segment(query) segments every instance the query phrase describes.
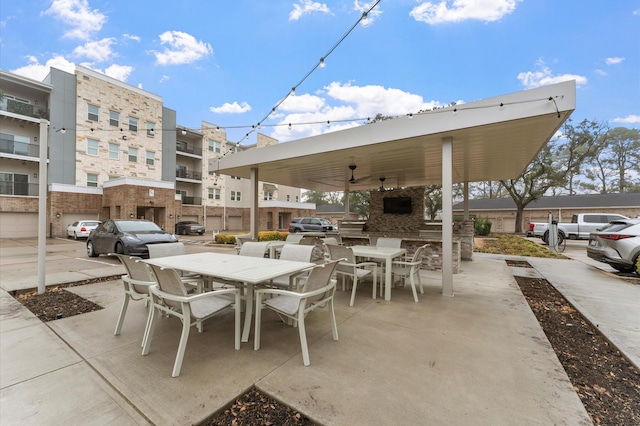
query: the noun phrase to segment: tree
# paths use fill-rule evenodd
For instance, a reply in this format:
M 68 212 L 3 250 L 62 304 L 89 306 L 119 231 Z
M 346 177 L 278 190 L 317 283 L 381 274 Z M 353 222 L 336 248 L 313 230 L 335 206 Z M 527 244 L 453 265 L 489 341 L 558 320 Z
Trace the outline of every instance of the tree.
M 425 189 L 424 196 L 425 216 L 431 220 L 435 219 L 438 213 L 438 212 L 442 210 L 442 185 L 427 185 L 423 188 Z
M 526 168 L 521 175 L 514 179 L 500 181 L 514 201 L 517 208 L 515 223 L 515 232 L 522 232 L 523 209 L 530 203 L 542 197 L 551 188 L 566 187 L 569 182 L 569 177 L 574 175 L 582 166 L 587 159 L 592 158 L 598 147 L 598 140 L 604 126 L 594 121 L 583 120 L 579 125 L 574 127 L 569 119 L 563 127 L 563 137 L 550 142 L 546 145 Z
M 359 216 L 365 219 L 368 219 L 370 214 L 371 197 L 369 191 L 350 191 L 349 194 L 349 201 L 350 211 L 357 212 Z
M 619 127 L 611 130 L 600 137 L 600 149 L 592 161 L 589 168 L 585 169 L 585 176 L 590 181 L 582 185 L 585 189 L 601 193 L 620 192 L 636 192 L 640 186 L 640 132 L 636 129 L 630 129 Z
M 327 198 L 326 193 L 318 191 L 306 190 L 303 195 L 303 199 L 305 202 L 314 203 L 317 205 L 324 205 L 329 204 Z

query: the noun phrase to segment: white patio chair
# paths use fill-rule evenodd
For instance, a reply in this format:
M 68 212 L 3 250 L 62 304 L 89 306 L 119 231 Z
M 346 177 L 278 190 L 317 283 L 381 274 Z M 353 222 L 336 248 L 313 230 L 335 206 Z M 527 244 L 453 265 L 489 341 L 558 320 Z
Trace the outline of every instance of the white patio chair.
M 400 261 L 394 261 L 392 264 L 392 276 L 402 278 L 403 286 L 406 284 L 406 278 L 409 277 L 415 303 L 419 302 L 416 290 L 416 279 L 419 286 L 420 293 L 424 295 L 423 285 L 422 285 L 419 272 L 421 268 L 423 258 L 425 254 L 425 250 L 430 244 L 426 244 L 417 248 L 410 260 Z
M 187 253 L 183 242 L 176 242 L 174 243 L 148 244 L 147 247 L 149 251 L 149 258 L 156 258 L 188 254 Z M 198 293 L 202 292 L 207 279 L 199 274 L 182 271 L 177 271 L 182 280 L 191 290 L 195 288 Z
M 304 262 L 310 262 L 313 254 L 314 246 L 291 244 L 287 244 L 282 247 L 279 260 L 288 260 Z M 290 275 L 285 275 L 274 279 L 265 284 L 269 286 L 280 288 L 285 288 L 292 290 L 298 287 L 305 278 L 308 272 L 309 271 Z
M 268 247 L 269 242 L 259 242 L 249 241 L 243 243 L 238 254 L 242 256 L 260 257 L 264 257 Z
M 286 238 L 285 241 L 289 243 L 299 243 L 301 239 L 302 239 L 304 235 L 299 233 L 289 233 Z
M 402 239 L 400 238 L 382 237 L 378 237 L 375 243 L 376 247 L 384 247 L 399 248 L 401 247 Z
M 351 248 L 337 245 L 327 245 L 332 261 L 342 259 L 336 269 L 336 273 L 342 275 L 343 291 L 346 289 L 345 282 L 346 276 L 351 277 L 353 281 L 350 302 L 349 306 L 354 306 L 355 297 L 357 289 L 358 282 L 362 280 L 366 275 L 372 274 L 373 280 L 373 285 L 372 298 L 376 300 L 377 286 L 377 262 L 365 262 L 357 263 L 355 257 Z
M 145 263 L 139 260 L 141 258 L 120 254 L 110 254 L 110 256 L 116 256 L 125 268 L 126 274 L 122 276 L 125 295 L 120 313 L 117 322 L 114 335 L 120 335 L 128 306 L 130 300 L 137 301 L 144 301 L 147 307 L 151 299 L 149 291 L 149 287 L 156 284 L 155 277 Z M 150 320 L 150 314 L 147 319 L 146 329 Z M 142 346 L 144 345 L 144 339 L 146 333 L 143 337 Z
M 252 241 L 252 239 L 251 234 L 240 234 L 242 235 L 237 235 L 235 236 L 236 244 L 236 249 L 237 253 L 239 253 L 241 248 L 244 243 L 245 242 Z
M 260 289 L 256 291 L 255 333 L 254 342 L 254 350 L 258 350 L 260 346 L 261 332 L 261 319 L 262 309 L 267 308 L 276 312 L 282 318 L 283 316 L 296 322 L 298 328 L 304 365 L 308 367 L 310 363 L 305 324 L 305 318 L 308 313 L 316 308 L 328 305 L 333 339 L 335 341 L 339 340 L 333 300 L 335 291 L 336 281 L 332 278 L 338 261 L 333 261 L 313 268 L 309 274 L 300 292 L 273 288 L 269 289 Z M 266 296 L 273 296 L 263 301 Z
M 200 333 L 203 329 L 202 322 L 207 319 L 223 311 L 227 308 L 233 308 L 235 312 L 235 349 L 240 350 L 240 325 L 241 321 L 240 300 L 240 291 L 236 288 L 232 288 L 189 295 L 176 270 L 169 268 L 162 268 L 154 265 L 150 265 L 152 271 L 156 278 L 157 284 L 150 287 L 151 298 L 153 303 L 149 322 L 145 334 L 145 342 L 143 346 L 142 355 L 147 355 L 150 349 L 157 317 L 160 312 L 177 317 L 182 321 L 183 326 L 177 353 L 171 377 L 177 377 L 180 373 L 181 367 L 185 352 L 191 326 L 195 325 Z M 219 295 L 235 295 L 234 300 L 229 300 Z

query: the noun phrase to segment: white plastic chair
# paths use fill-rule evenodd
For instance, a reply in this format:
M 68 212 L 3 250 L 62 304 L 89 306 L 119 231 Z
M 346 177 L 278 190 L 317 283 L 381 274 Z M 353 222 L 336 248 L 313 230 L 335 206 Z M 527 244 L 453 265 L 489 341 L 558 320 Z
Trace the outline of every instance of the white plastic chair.
M 151 272 L 147 265 L 143 262 L 139 258 L 121 254 L 110 254 L 110 256 L 117 256 L 126 270 L 127 274 L 122 276 L 125 295 L 120 313 L 117 322 L 114 335 L 120 335 L 128 306 L 130 300 L 139 301 L 144 301 L 146 307 L 151 300 L 149 290 L 150 286 L 157 284 L 154 276 Z M 150 320 L 150 314 L 147 319 L 147 328 Z M 144 339 L 146 333 L 143 337 L 142 347 L 144 344 Z
M 241 248 L 244 243 L 245 242 L 252 241 L 252 238 L 250 234 L 243 234 L 235 236 L 236 244 L 236 249 L 237 253 L 239 253 Z
M 149 258 L 156 258 L 180 255 L 186 254 L 186 249 L 183 242 L 177 242 L 173 243 L 149 244 L 147 246 L 149 252 Z M 188 286 L 190 290 L 195 288 L 198 293 L 201 293 L 204 289 L 206 278 L 199 274 L 182 271 L 177 271 L 184 284 Z
M 417 304 L 418 298 L 416 290 L 416 279 L 420 289 L 420 293 L 424 294 L 423 286 L 420 277 L 419 272 L 421 268 L 425 250 L 430 244 L 425 244 L 417 249 L 410 260 L 400 261 L 394 261 L 392 264 L 392 276 L 397 277 L 401 277 L 404 285 L 407 277 L 410 279 L 414 300 Z
M 373 280 L 373 284 L 372 298 L 376 300 L 377 286 L 377 262 L 365 262 L 357 263 L 352 248 L 336 245 L 327 245 L 332 261 L 342 259 L 336 269 L 336 273 L 342 275 L 343 291 L 345 288 L 345 276 L 351 277 L 353 281 L 351 297 L 349 306 L 354 306 L 355 297 L 357 289 L 357 283 L 367 275 L 372 274 Z
M 279 260 L 290 260 L 304 262 L 311 262 L 314 246 L 291 244 L 287 244 L 282 247 Z M 298 286 L 300 281 L 306 276 L 307 272 L 303 272 L 299 273 L 277 277 L 265 284 L 275 287 L 284 288 L 291 290 Z
M 178 317 L 183 323 L 179 345 L 171 377 L 177 377 L 180 373 L 181 367 L 185 352 L 191 326 L 196 325 L 198 331 L 202 332 L 202 322 L 207 319 L 223 311 L 227 308 L 235 308 L 235 349 L 240 350 L 240 325 L 241 321 L 240 298 L 240 289 L 232 288 L 189 295 L 176 270 L 169 268 L 162 268 L 154 265 L 150 265 L 152 271 L 156 278 L 157 284 L 150 287 L 151 298 L 153 303 L 149 322 L 145 334 L 142 355 L 147 355 L 150 349 L 158 313 L 163 312 L 168 315 Z M 236 297 L 232 300 L 218 296 L 232 294 Z
M 242 256 L 259 257 L 264 257 L 268 247 L 269 242 L 257 242 L 249 241 L 243 243 L 238 254 Z
M 255 335 L 254 340 L 254 350 L 259 350 L 261 342 L 261 319 L 262 309 L 267 308 L 273 310 L 280 316 L 296 321 L 299 333 L 304 366 L 310 365 L 310 361 L 305 326 L 305 318 L 308 313 L 316 308 L 328 305 L 329 309 L 333 340 L 338 341 L 338 333 L 333 300 L 335 291 L 336 281 L 332 278 L 338 261 L 315 266 L 309 274 L 303 287 L 300 292 L 273 288 L 269 289 L 260 289 L 256 291 Z M 266 296 L 273 296 L 263 301 Z

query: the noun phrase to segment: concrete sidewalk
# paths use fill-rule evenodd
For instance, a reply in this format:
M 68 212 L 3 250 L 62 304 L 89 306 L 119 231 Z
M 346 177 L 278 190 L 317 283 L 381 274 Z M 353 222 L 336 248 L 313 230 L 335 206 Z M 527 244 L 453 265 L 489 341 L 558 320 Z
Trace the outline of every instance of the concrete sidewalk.
M 362 285 L 353 308 L 348 306 L 349 292 L 337 292 L 336 308 L 340 341 L 332 341 L 327 317 L 322 310 L 311 314 L 306 325 L 312 366 L 303 367 L 297 330 L 285 325 L 269 312 L 264 312 L 261 349 L 254 352 L 251 340 L 238 351 L 233 350 L 233 314 L 225 315 L 208 322 L 202 335 L 192 329 L 180 377 L 170 378 L 181 326 L 177 320 L 160 321 L 148 356 L 142 357 L 140 345 L 147 312 L 142 303 L 130 303 L 121 336 L 112 335 L 123 297 L 120 280 L 75 287 L 69 290 L 105 307 L 101 310 L 43 324 L 3 290 L 0 294 L 1 371 L 0 378 L 0 424 L 191 424 L 200 422 L 254 385 L 323 424 L 555 424 L 592 424 L 551 347 L 514 280 L 512 269 L 504 263 L 505 256 L 474 254 L 474 261 L 463 262 L 463 272 L 454 276 L 455 298 L 444 298 L 440 293 L 440 274 L 424 271 L 425 294 L 414 304 L 410 287 L 393 289 L 392 302 L 371 299 L 369 286 Z M 602 282 L 601 272 L 574 260 L 525 259 L 557 287 L 587 287 L 597 302 L 597 284 L 585 286 L 585 282 Z M 598 311 L 590 314 L 611 339 L 638 348 L 630 336 L 640 334 L 635 327 L 620 328 L 611 321 L 597 320 Z M 634 301 L 635 290 L 609 292 L 611 296 Z M 633 303 L 619 304 L 611 308 L 635 316 Z M 591 310 L 596 303 L 586 303 L 581 295 L 569 295 Z M 586 274 L 574 283 L 563 276 L 577 276 L 577 271 Z M 626 338 L 609 336 L 614 330 Z M 618 285 L 603 281 L 608 288 Z

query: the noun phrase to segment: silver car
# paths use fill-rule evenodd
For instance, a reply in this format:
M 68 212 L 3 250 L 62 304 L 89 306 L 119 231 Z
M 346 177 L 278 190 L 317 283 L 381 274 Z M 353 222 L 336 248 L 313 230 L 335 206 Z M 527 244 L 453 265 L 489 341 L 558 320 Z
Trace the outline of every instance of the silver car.
M 638 259 L 640 255 L 640 219 L 624 219 L 622 220 L 615 220 L 606 225 L 598 231 L 590 234 L 589 242 L 587 246 L 587 256 L 595 260 L 608 264 L 617 270 L 623 272 L 634 272 L 640 275 L 640 271 L 637 265 Z
M 104 222 L 91 232 L 87 240 L 86 247 L 88 257 L 96 257 L 102 254 L 116 253 L 134 256 L 149 257 L 149 252 L 147 245 L 152 244 L 156 244 L 178 242 L 178 237 L 165 231 L 152 221 L 147 220 L 109 219 Z
M 67 230 L 67 238 L 71 238 L 75 239 L 88 237 L 91 231 L 99 226 L 101 222 L 97 220 L 80 220 L 82 221 L 77 221 L 72 224 L 68 225 Z

